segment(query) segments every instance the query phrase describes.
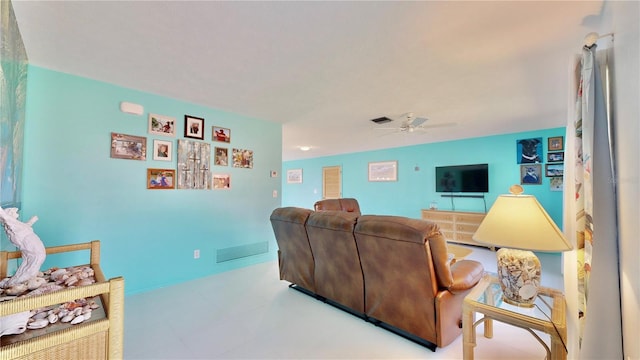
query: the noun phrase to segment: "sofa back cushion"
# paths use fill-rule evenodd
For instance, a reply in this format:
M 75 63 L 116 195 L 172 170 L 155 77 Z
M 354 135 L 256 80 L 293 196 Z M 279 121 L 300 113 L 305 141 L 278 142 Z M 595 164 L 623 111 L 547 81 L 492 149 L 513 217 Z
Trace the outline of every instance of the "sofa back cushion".
M 357 200 L 353 198 L 342 198 L 338 199 L 326 199 L 318 201 L 314 204 L 314 211 L 342 211 L 354 213 L 358 215 L 361 215 L 359 204 Z
M 311 214 L 307 222 L 307 231 L 315 262 L 315 277 L 317 294 L 347 307 L 360 313 L 364 313 L 364 283 L 360 260 L 353 232 L 358 217 L 355 213 L 340 211 L 319 211 Z
M 452 283 L 451 274 L 446 261 L 447 256 L 446 243 L 436 224 L 420 220 L 394 216 L 378 216 L 366 215 L 359 218 L 354 231 L 363 271 L 365 283 L 365 305 L 366 315 L 435 343 L 437 342 L 435 299 L 442 283 Z M 436 269 L 433 259 L 434 254 L 443 258 L 442 264 L 447 265 L 442 269 Z M 438 274 L 436 270 L 442 270 L 444 274 Z
M 315 293 L 314 266 L 314 261 L 305 226 L 312 210 L 294 207 L 284 207 L 275 209 L 271 214 L 270 219 L 278 246 L 278 257 L 280 273 L 280 279 L 285 280 L 311 291 Z

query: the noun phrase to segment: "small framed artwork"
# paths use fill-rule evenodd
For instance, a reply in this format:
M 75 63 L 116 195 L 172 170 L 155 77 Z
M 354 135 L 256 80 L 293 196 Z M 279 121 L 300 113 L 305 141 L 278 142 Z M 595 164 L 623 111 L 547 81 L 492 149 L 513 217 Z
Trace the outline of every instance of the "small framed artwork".
M 521 184 L 526 185 L 538 185 L 542 183 L 542 173 L 541 175 L 542 168 L 541 164 L 528 164 L 526 165 L 520 165 L 520 172 Z
M 214 164 L 218 166 L 228 166 L 228 148 L 216 147 L 214 149 Z
M 151 134 L 167 136 L 175 137 L 175 118 L 166 116 L 149 113 L 148 124 L 148 132 Z
M 561 176 L 557 177 L 552 177 L 550 180 L 550 191 L 563 191 L 563 177 Z
M 239 149 L 233 148 L 232 152 L 233 160 L 233 167 L 240 168 L 244 168 L 253 169 L 253 157 L 254 155 L 252 150 L 243 149 Z
M 376 182 L 397 181 L 397 161 L 387 161 L 383 162 L 370 162 L 368 166 L 368 181 L 372 182 Z
M 163 161 L 172 161 L 172 149 L 173 141 L 155 140 L 153 142 L 154 146 L 153 147 L 153 159 Z
M 147 168 L 147 189 L 175 189 L 175 169 L 165 169 Z
M 214 190 L 219 189 L 229 189 L 231 188 L 230 179 L 231 174 L 213 174 L 212 179 L 212 186 Z
M 563 174 L 564 164 L 546 164 L 545 167 L 546 176 L 548 177 L 552 177 L 563 176 Z
M 554 152 L 552 153 L 548 153 L 547 156 L 547 162 L 563 162 L 564 160 L 564 152 Z
M 184 137 L 193 138 L 197 139 L 204 140 L 204 118 L 193 117 L 189 115 L 185 115 L 185 120 Z
M 548 151 L 560 151 L 564 149 L 563 144 L 563 136 L 559 136 L 555 137 L 549 137 L 548 140 Z
M 213 126 L 212 131 L 212 139 L 213 141 L 217 141 L 229 143 L 231 139 L 230 130 L 231 129 Z
M 521 139 L 516 141 L 517 149 L 517 164 L 542 163 L 542 138 L 530 138 L 528 139 Z
M 303 181 L 303 174 L 302 169 L 290 169 L 288 170 L 287 171 L 287 183 L 295 184 L 296 183 L 302 183 Z
M 140 160 L 146 160 L 146 145 L 147 139 L 144 137 L 115 133 L 111 133 L 111 158 Z

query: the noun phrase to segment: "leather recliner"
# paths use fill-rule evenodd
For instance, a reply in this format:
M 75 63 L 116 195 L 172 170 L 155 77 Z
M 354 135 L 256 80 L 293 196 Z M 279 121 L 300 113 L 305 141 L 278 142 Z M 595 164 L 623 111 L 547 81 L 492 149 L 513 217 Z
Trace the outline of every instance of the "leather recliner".
M 278 246 L 278 258 L 280 274 L 280 279 L 285 280 L 302 287 L 312 292 L 316 292 L 314 273 L 315 266 L 313 256 L 307 235 L 306 224 L 312 210 L 294 207 L 286 207 L 276 209 L 272 212 L 270 219 Z
M 302 288 L 305 293 L 328 300 L 358 316 L 420 343 L 432 349 L 448 345 L 461 334 L 462 303 L 464 298 L 479 281 L 484 270 L 479 261 L 461 260 L 450 266 L 447 257 L 447 244 L 437 224 L 427 221 L 395 216 L 358 215 L 342 211 L 314 211 L 298 208 L 282 208 L 274 210 L 271 219 L 279 249 L 280 278 L 289 281 L 294 288 Z
M 435 344 L 439 347 L 446 346 L 461 334 L 462 304 L 464 298 L 482 277 L 483 267 L 479 262 L 467 260 L 458 261 L 451 268 L 447 260 L 447 249 L 446 240 L 441 233 L 437 224 L 421 220 L 395 216 L 378 216 L 366 215 L 358 218 L 354 233 L 360 256 L 365 282 L 365 300 L 367 317 L 375 319 Z

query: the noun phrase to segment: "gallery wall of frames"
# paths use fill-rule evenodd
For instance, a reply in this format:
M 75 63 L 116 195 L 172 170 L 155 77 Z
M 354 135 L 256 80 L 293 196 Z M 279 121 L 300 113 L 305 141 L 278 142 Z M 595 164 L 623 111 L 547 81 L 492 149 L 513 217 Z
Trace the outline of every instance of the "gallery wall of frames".
M 148 168 L 146 174 L 146 188 L 153 190 L 190 189 L 209 190 L 231 190 L 231 174 L 225 170 L 230 167 L 252 170 L 254 163 L 254 151 L 243 147 L 236 147 L 232 142 L 231 129 L 214 125 L 208 125 L 204 118 L 184 114 L 184 132 L 181 139 L 174 140 L 177 136 L 177 118 L 149 112 L 147 119 L 148 123 L 148 135 L 155 137 L 151 140 L 144 136 L 111 132 L 111 158 L 143 161 L 147 160 L 149 150 L 151 150 L 153 160 L 167 162 L 167 166 L 162 168 Z M 152 142 L 152 147 L 148 145 L 148 139 Z

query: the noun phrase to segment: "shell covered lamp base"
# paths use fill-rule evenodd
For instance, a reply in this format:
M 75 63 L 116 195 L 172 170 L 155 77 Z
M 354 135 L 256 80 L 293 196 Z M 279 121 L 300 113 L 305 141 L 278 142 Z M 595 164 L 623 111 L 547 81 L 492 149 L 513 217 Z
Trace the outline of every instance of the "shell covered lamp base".
M 497 253 L 497 266 L 498 276 L 503 294 L 503 300 L 512 305 L 523 307 L 533 307 L 538 291 L 541 275 L 541 267 L 540 262 L 533 252 L 529 251 L 501 248 Z

